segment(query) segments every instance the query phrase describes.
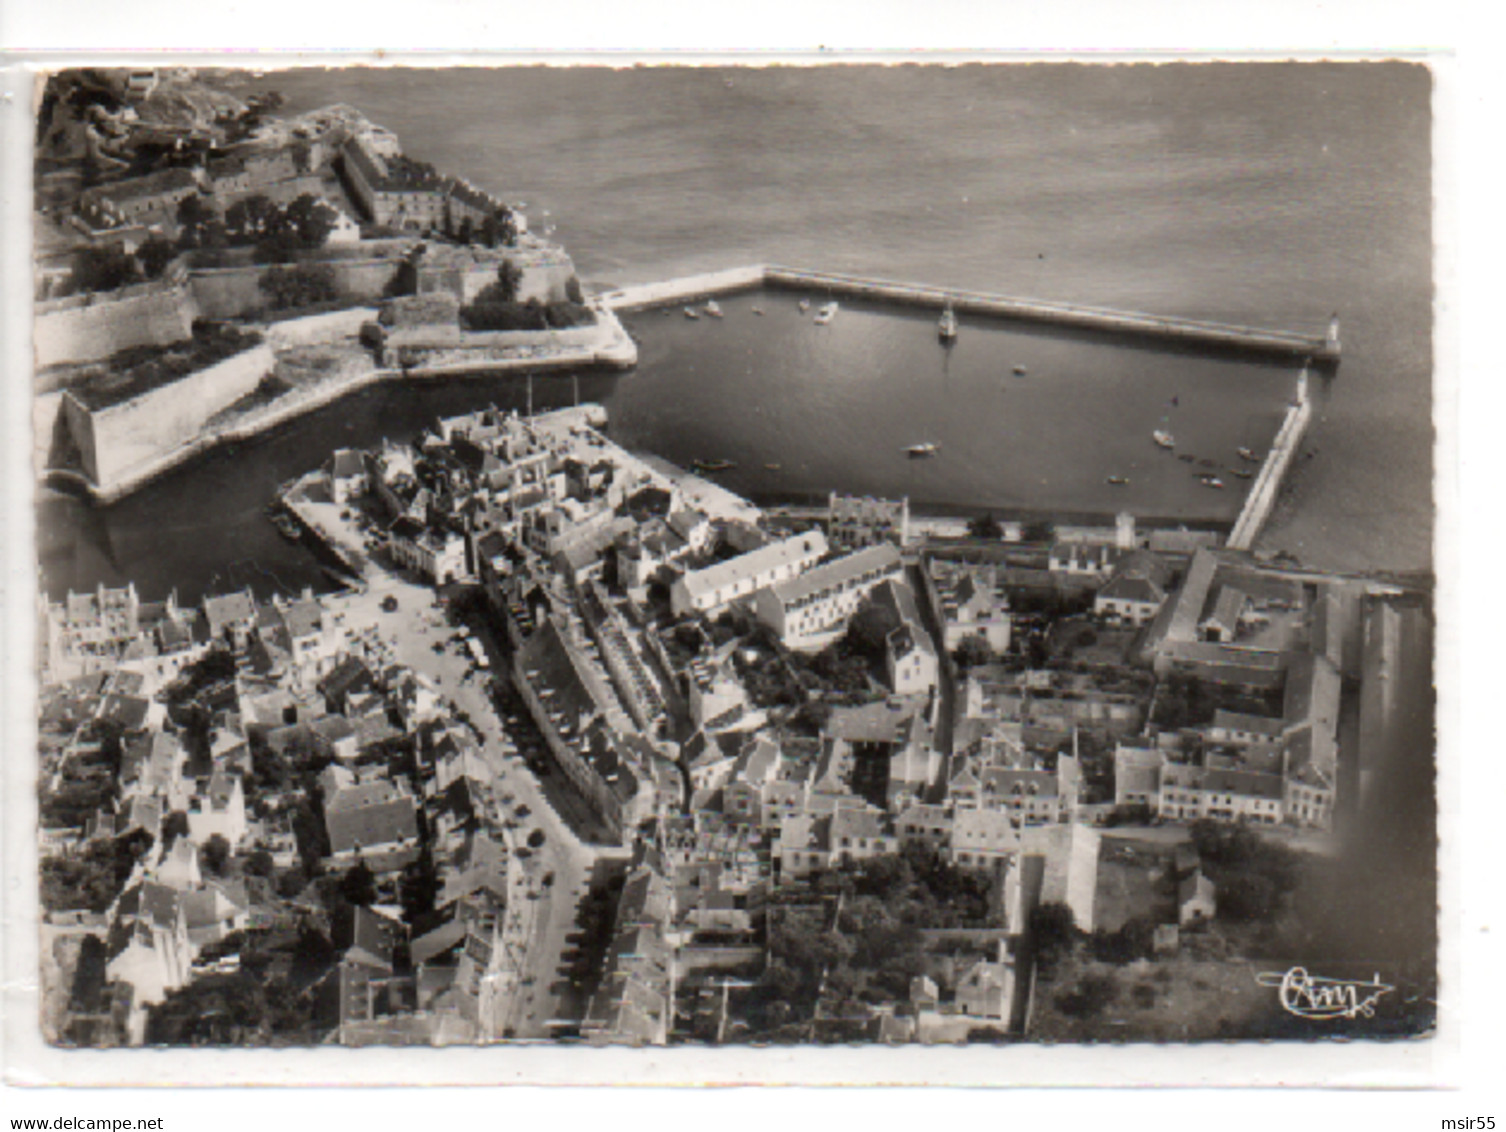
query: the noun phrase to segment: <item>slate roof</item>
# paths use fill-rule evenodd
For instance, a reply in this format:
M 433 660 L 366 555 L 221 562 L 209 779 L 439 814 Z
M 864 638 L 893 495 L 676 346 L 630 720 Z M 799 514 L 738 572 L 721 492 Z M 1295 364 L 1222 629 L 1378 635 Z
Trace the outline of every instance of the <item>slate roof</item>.
M 332 474 L 337 478 L 350 478 L 363 476 L 365 472 L 364 456 L 360 451 L 348 449 L 340 449 L 335 452 L 332 458 Z
M 873 809 L 844 808 L 836 810 L 831 816 L 830 836 L 832 845 L 840 845 L 842 837 L 853 838 L 880 839 L 888 836 L 883 814 Z
M 742 555 L 684 575 L 682 583 L 687 593 L 693 598 L 702 594 L 718 591 L 741 579 L 755 577 L 776 569 L 826 553 L 828 546 L 825 536 L 820 531 L 810 531 L 761 546 Z
M 410 961 L 416 966 L 428 962 L 441 956 L 464 942 L 467 932 L 466 924 L 457 917 L 452 917 L 440 926 L 413 940 L 410 946 Z
M 1165 597 L 1165 591 L 1153 581 L 1146 578 L 1120 575 L 1110 580 L 1098 593 L 1097 598 L 1107 600 L 1131 601 L 1144 604 L 1159 604 Z
M 98 714 L 98 718 L 116 723 L 125 731 L 139 730 L 144 724 L 151 702 L 139 697 L 110 694 L 105 697 Z
M 214 634 L 218 636 L 224 627 L 239 622 L 251 623 L 255 620 L 257 613 L 256 605 L 249 589 L 228 594 L 206 597 L 203 604 L 203 610 Z
M 418 839 L 417 810 L 412 797 L 403 797 L 382 803 L 325 812 L 332 852 L 337 854 L 382 845 L 412 841 Z
M 324 805 L 327 815 L 335 813 L 388 803 L 406 797 L 394 783 L 387 779 L 377 779 L 372 781 L 340 787 L 326 798 Z
M 168 886 L 152 881 L 144 881 L 140 887 L 138 917 L 158 928 L 171 929 L 177 925 L 183 913 L 182 895 L 178 891 Z
M 775 596 L 786 606 L 823 591 L 837 588 L 866 576 L 899 570 L 901 562 L 900 551 L 893 543 L 882 542 L 857 551 L 837 560 L 817 566 L 796 577 L 770 587 Z
M 354 913 L 352 929 L 352 943 L 345 956 L 346 962 L 355 962 L 389 972 L 393 969 L 394 953 L 397 944 L 405 933 L 401 925 L 365 907 L 357 907 Z
M 905 727 L 924 707 L 924 697 L 891 697 L 887 699 L 854 707 L 840 707 L 833 710 L 823 727 L 823 733 L 850 743 L 863 742 L 895 743 L 903 741 Z
M 352 655 L 345 655 L 318 684 L 318 690 L 326 696 L 334 700 L 339 700 L 352 691 L 373 686 L 376 678 L 362 659 Z
M 1274 737 L 1280 736 L 1287 724 L 1281 719 L 1217 709 L 1214 715 L 1212 727 Z
M 313 600 L 292 602 L 284 610 L 284 620 L 290 638 L 295 640 L 318 633 L 322 626 L 322 608 L 318 602 Z

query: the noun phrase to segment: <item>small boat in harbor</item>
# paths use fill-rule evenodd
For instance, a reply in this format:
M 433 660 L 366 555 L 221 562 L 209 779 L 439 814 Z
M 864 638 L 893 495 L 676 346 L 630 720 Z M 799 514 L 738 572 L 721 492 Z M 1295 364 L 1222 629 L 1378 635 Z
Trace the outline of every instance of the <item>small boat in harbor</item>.
M 1014 366 L 1012 371 L 1015 376 L 1020 377 L 1026 376 L 1028 372 L 1027 367 L 1021 364 L 1018 364 Z
M 801 313 L 805 313 L 809 312 L 811 305 L 809 298 L 801 298 L 797 304 L 797 308 Z
M 1203 486 L 1211 488 L 1220 489 L 1224 488 L 1225 486 L 1221 479 L 1216 476 L 1207 474 L 1200 476 L 1200 481 Z
M 719 318 L 723 317 L 723 312 L 718 303 L 714 300 L 708 300 L 703 307 L 705 312 L 709 317 Z
M 831 322 L 838 310 L 838 303 L 834 301 L 828 303 L 821 307 L 815 317 L 815 323 L 818 325 L 825 325 Z
M 272 523 L 283 537 L 293 542 L 301 542 L 302 532 L 296 521 L 290 515 L 283 513 L 275 513 L 270 517 Z
M 692 466 L 698 471 L 709 473 L 716 473 L 730 470 L 736 466 L 734 462 L 725 459 L 709 460 L 698 460 L 692 460 Z
M 1173 449 L 1175 445 L 1174 437 L 1167 431 L 1158 429 L 1153 432 L 1152 439 L 1157 446 L 1167 449 Z
M 929 442 L 907 446 L 903 451 L 912 459 L 916 459 L 933 457 L 939 453 L 940 447 L 937 443 Z
M 685 307 L 683 313 L 686 318 L 692 320 L 699 320 L 699 313 L 692 307 Z
M 782 470 L 782 465 L 778 463 L 767 463 L 763 465 L 765 469 L 771 471 L 777 471 Z
M 1243 459 L 1249 461 L 1257 461 L 1259 458 L 1252 450 L 1246 447 L 1240 447 L 1237 451 L 1239 456 Z
M 1127 485 L 1130 481 L 1127 477 L 1120 475 L 1109 475 L 1105 481 L 1109 484 L 1119 486 Z
M 938 325 L 938 337 L 943 343 L 948 344 L 955 342 L 958 334 L 958 322 L 954 311 L 949 301 L 940 318 Z
M 754 315 L 758 316 L 762 316 L 764 312 L 762 308 L 757 306 L 751 308 Z
M 1235 476 L 1244 479 L 1249 479 L 1253 477 L 1253 471 L 1246 469 L 1229 469 L 1230 473 Z

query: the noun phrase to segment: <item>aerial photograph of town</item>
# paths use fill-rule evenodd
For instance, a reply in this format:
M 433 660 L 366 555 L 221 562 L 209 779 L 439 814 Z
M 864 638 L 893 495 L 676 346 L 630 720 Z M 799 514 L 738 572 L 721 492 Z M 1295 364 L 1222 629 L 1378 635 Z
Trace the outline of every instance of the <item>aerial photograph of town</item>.
M 1438 1027 L 1432 76 L 1408 62 L 365 68 L 70 67 L 37 77 L 33 174 L 36 770 L 41 1035 L 55 1047 L 978 1045 L 1428 1039 Z

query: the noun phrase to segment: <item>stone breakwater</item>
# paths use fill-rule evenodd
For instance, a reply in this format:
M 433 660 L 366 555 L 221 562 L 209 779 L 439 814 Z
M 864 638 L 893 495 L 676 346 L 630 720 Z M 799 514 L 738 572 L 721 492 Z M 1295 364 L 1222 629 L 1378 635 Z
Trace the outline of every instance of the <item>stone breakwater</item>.
M 1226 544 L 1233 549 L 1246 550 L 1250 549 L 1273 509 L 1283 481 L 1310 422 L 1313 410 L 1308 387 L 1308 373 L 1305 369 L 1298 379 L 1296 395 L 1251 488 Z
M 776 287 L 918 305 L 939 311 L 949 305 L 957 312 L 1076 327 L 1129 335 L 1146 336 L 1218 348 L 1277 354 L 1336 363 L 1340 349 L 1336 334 L 1327 337 L 1080 305 L 1044 301 L 770 265 L 753 265 L 616 289 L 599 296 L 603 304 L 615 310 L 635 310 L 763 287 Z

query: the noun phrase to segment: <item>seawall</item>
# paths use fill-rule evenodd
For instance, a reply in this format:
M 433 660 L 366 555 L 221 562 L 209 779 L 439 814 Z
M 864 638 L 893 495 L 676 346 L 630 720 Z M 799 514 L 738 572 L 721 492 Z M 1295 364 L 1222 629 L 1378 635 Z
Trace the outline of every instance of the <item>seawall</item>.
M 1308 373 L 1305 369 L 1298 379 L 1296 396 L 1252 485 L 1226 544 L 1230 549 L 1249 550 L 1273 509 L 1285 477 L 1312 417 L 1312 403 L 1308 388 Z
M 1045 301 L 771 265 L 754 265 L 622 288 L 601 295 L 602 301 L 615 310 L 634 310 L 751 289 L 762 286 L 824 292 L 829 295 L 868 298 L 941 310 L 949 304 L 958 312 L 1153 337 L 1222 348 L 1261 352 L 1332 362 L 1339 360 L 1339 342 L 1335 339 L 1260 328 Z
M 62 410 L 79 450 L 84 473 L 104 488 L 133 478 L 139 468 L 152 465 L 163 450 L 171 450 L 195 438 L 214 414 L 254 390 L 275 365 L 272 349 L 264 342 L 163 386 L 115 404 L 91 409 L 72 392 L 63 393 Z
M 219 445 L 244 440 L 323 407 L 347 395 L 382 381 L 433 378 L 471 373 L 532 372 L 551 367 L 575 367 L 594 364 L 627 367 L 636 362 L 636 347 L 611 312 L 602 308 L 595 332 L 575 347 L 511 358 L 469 359 L 402 370 L 371 365 L 310 386 L 289 391 L 275 401 L 218 427 L 208 428 L 192 437 L 165 448 L 159 445 L 155 455 L 134 454 L 128 463 L 115 462 L 105 484 L 74 471 L 57 468 L 46 472 L 48 479 L 81 488 L 100 504 L 114 503 L 164 474 Z M 269 344 L 302 345 L 348 336 L 371 316 L 371 309 L 308 316 L 265 328 Z M 270 372 L 272 353 L 268 344 L 257 351 L 257 363 Z M 178 389 L 181 382 L 157 393 Z
M 164 474 L 221 444 L 247 439 L 319 408 L 378 381 L 403 376 L 397 371 L 372 368 L 302 390 L 293 390 L 263 409 L 249 413 L 234 423 L 202 432 L 193 439 L 161 452 L 153 458 L 139 462 L 128 472 L 102 486 L 75 472 L 50 470 L 47 478 L 82 486 L 98 503 L 109 504 L 123 498 Z

